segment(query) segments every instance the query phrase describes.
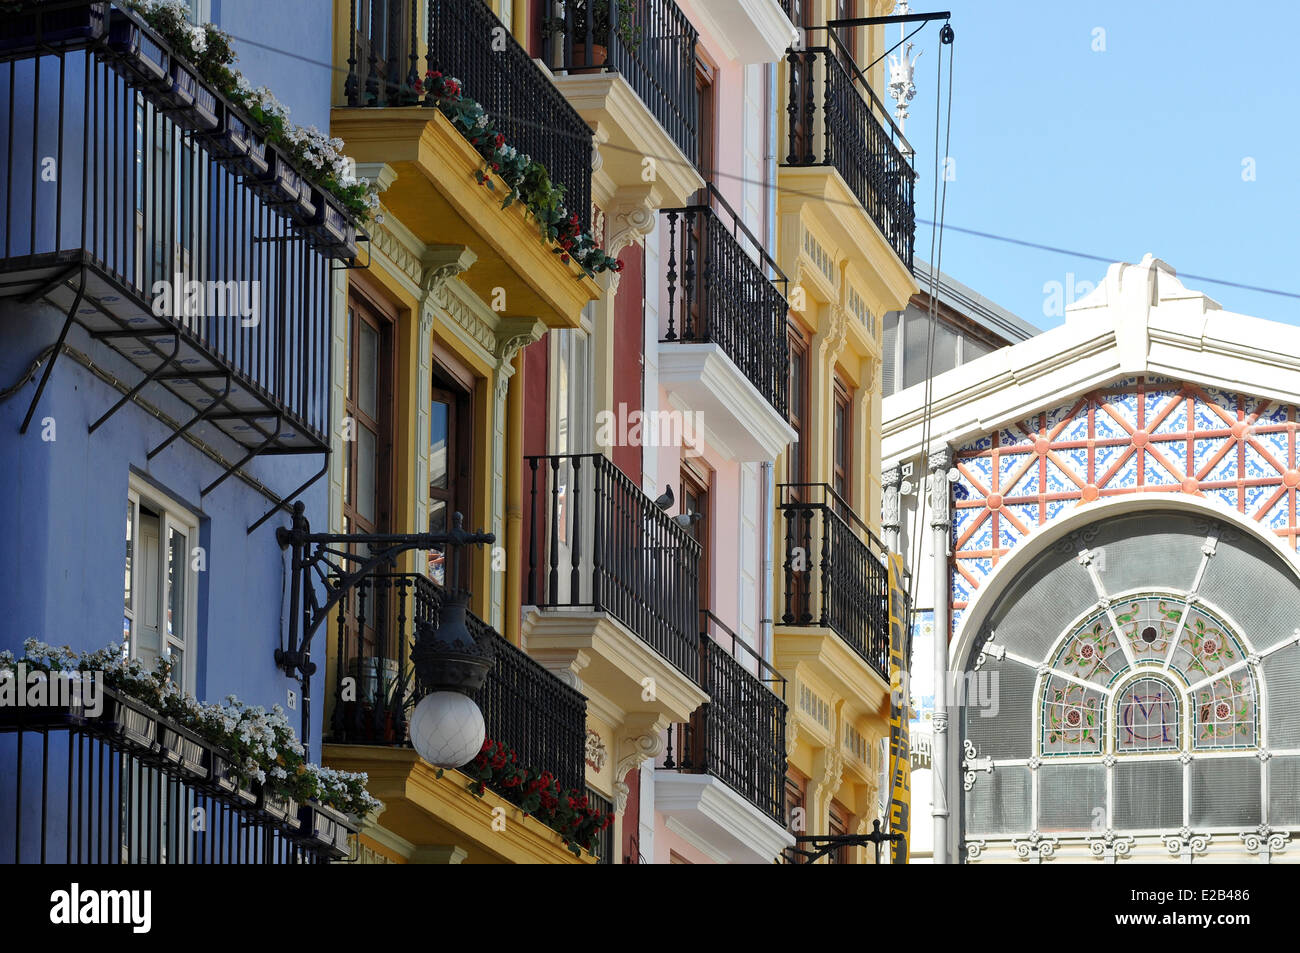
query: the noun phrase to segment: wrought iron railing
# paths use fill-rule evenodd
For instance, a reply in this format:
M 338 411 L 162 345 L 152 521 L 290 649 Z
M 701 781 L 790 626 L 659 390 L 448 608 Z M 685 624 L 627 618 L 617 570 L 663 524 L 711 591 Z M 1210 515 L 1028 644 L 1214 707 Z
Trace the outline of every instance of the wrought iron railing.
M 783 416 L 787 414 L 788 356 L 786 278 L 758 240 L 710 182 L 706 192 L 706 203 L 663 212 L 668 221 L 669 253 L 666 271 L 668 302 L 664 341 L 717 343 L 766 400 Z
M 557 14 L 544 20 L 543 29 L 546 40 L 546 60 L 553 69 L 572 71 L 599 69 L 615 71 L 623 76 L 691 163 L 698 160 L 698 92 L 696 78 L 696 29 L 672 0 L 566 0 Z
M 785 606 L 781 621 L 786 626 L 821 626 L 831 628 L 881 676 L 889 679 L 888 575 L 883 545 L 830 486 L 823 484 L 780 484 L 780 509 L 784 523 L 784 552 Z
M 600 864 L 617 864 L 614 824 L 609 824 L 598 836 L 593 852 Z M 586 788 L 586 794 L 589 808 L 604 814 L 612 814 L 615 810 L 615 803 L 590 788 Z
M 114 348 L 236 440 L 283 451 L 327 447 L 331 326 L 330 260 L 322 254 L 313 220 L 327 200 L 261 139 L 236 109 L 202 84 L 128 11 L 106 4 L 65 4 L 60 16 L 81 21 L 80 40 L 31 48 L 32 30 L 50 29 L 54 17 L 9 20 L 0 35 L 0 296 L 46 297 L 101 342 Z M 183 109 L 169 85 L 179 74 L 195 104 Z M 148 69 L 173 70 L 152 85 L 142 77 Z
M 699 681 L 697 638 L 700 544 L 604 455 L 595 453 L 525 457 L 530 472 L 528 568 L 528 604 L 543 608 L 586 608 L 607 612 L 692 680 Z
M 830 166 L 836 169 L 907 268 L 912 269 L 915 226 L 914 188 L 915 174 L 909 159 L 912 149 L 833 30 L 829 32 L 831 45 L 788 50 L 786 57 L 789 77 L 787 106 L 789 149 L 785 164 L 793 166 Z
M 711 612 L 702 609 L 701 615 L 706 631 L 700 635 L 701 684 L 711 699 L 695 711 L 690 721 L 671 728 L 662 769 L 708 774 L 726 783 L 773 820 L 783 824 L 785 765 L 785 679 Z
M 320 812 L 287 799 L 277 800 L 232 779 L 218 750 L 190 736 L 183 750 L 168 747 L 182 730 L 142 706 L 130 706 L 129 728 L 118 703 L 104 690 L 102 712 L 94 718 L 78 707 L 10 708 L 0 720 L 0 818 L 0 858 L 15 863 L 119 864 L 132 863 L 203 864 L 322 863 L 347 857 L 352 827 L 341 814 L 320 824 Z
M 372 16 L 363 24 L 358 17 L 359 0 L 350 0 L 351 23 L 348 70 L 343 93 L 347 106 L 409 106 L 422 102 L 431 106 L 413 87 L 428 72 L 435 71 L 458 78 L 466 95 L 481 104 L 512 146 L 546 166 L 552 182 L 565 187 L 565 206 L 585 223 L 590 215 L 593 132 L 483 0 L 411 0 L 386 4 L 387 16 Z
M 427 692 L 415 677 L 411 663 L 417 622 L 437 623 L 444 591 L 422 574 L 378 571 L 364 577 L 340 603 L 334 620 L 335 670 L 329 740 L 338 743 L 408 745 L 410 711 Z M 586 699 L 470 612 L 466 614 L 467 625 L 477 640 L 491 644 L 495 661 L 475 699 L 484 715 L 487 737 L 510 746 L 525 766 L 552 771 L 563 789 L 584 787 Z

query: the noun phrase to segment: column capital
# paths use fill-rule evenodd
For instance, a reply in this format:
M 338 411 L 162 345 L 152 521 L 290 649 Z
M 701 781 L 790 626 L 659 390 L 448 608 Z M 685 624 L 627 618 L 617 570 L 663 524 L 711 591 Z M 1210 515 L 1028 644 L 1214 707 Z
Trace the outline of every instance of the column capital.
M 951 468 L 953 461 L 953 453 L 951 448 L 945 445 L 940 448 L 931 450 L 928 456 L 927 463 L 928 470 L 932 473 L 938 470 L 942 470 L 946 480 L 946 472 Z

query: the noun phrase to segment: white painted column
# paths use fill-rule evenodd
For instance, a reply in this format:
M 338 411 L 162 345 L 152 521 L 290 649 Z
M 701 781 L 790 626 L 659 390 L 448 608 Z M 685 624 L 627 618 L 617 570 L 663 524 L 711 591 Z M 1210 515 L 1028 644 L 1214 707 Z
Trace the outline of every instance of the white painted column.
M 950 536 L 950 491 L 947 474 L 952 464 L 952 451 L 946 446 L 930 453 L 928 460 L 932 538 L 933 542 L 934 680 L 935 705 L 932 748 L 933 782 L 932 810 L 934 825 L 933 863 L 950 864 L 950 808 L 948 793 L 951 789 L 948 750 L 949 711 L 948 688 L 948 654 L 950 627 L 949 596 L 950 582 L 947 556 Z

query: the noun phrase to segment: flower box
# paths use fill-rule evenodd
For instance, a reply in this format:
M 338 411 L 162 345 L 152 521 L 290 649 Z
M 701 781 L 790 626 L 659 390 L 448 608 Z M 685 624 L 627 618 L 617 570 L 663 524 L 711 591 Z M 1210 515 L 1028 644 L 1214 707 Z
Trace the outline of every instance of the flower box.
M 301 824 L 298 802 L 292 798 L 273 793 L 264 786 L 258 804 L 258 808 L 261 813 L 272 820 L 294 830 L 298 829 Z
M 105 689 L 101 724 L 108 733 L 131 743 L 143 750 L 137 753 L 148 759 L 157 752 L 159 716 L 155 711 L 142 703 L 112 690 Z
M 9 727 L 17 726 L 25 728 L 55 728 L 84 725 L 87 721 L 86 712 L 80 701 L 70 698 L 66 704 L 56 704 L 36 705 L 9 703 L 0 704 L 0 726 Z M 13 679 L 18 682 L 11 687 L 6 686 L 3 691 L 28 700 L 33 673 L 46 674 L 34 669 L 27 672 L 22 680 L 17 680 L 16 674 L 10 674 L 3 682 Z
M 291 219 L 302 226 L 310 226 L 315 219 L 322 199 L 320 191 L 316 189 L 304 178 L 300 178 L 298 198 L 286 206 L 286 212 Z
M 141 25 L 121 11 L 114 10 L 109 29 L 109 47 L 116 61 L 146 88 L 170 92 L 171 80 L 169 69 L 169 56 L 161 44 Z
M 165 106 L 178 124 L 188 129 L 199 131 L 210 131 L 218 127 L 218 108 L 215 94 L 204 85 L 195 74 L 178 60 L 173 60 L 171 66 L 171 88 L 162 94 L 161 98 Z
M 298 829 L 298 837 L 324 849 L 334 860 L 349 856 L 348 837 L 355 829 L 349 818 L 340 812 L 314 801 L 309 801 L 299 806 L 300 825 Z
M 317 189 L 317 209 L 308 231 L 319 252 L 326 257 L 351 260 L 357 257 L 356 230 L 349 215 L 332 197 Z M 396 679 L 395 668 L 392 678 Z
M 300 192 L 303 186 L 301 177 L 288 161 L 277 151 L 271 148 L 266 148 L 267 168 L 263 173 L 250 176 L 250 185 L 259 196 L 271 207 L 284 207 L 298 202 Z
M 69 9 L 6 15 L 0 22 L 0 53 L 16 53 L 40 50 L 67 50 L 87 45 L 105 35 L 106 3 L 96 2 Z
M 211 750 L 205 742 L 192 732 L 164 720 L 160 725 L 159 754 L 162 761 L 175 766 L 180 773 L 189 777 L 202 780 L 209 777 L 212 754 Z

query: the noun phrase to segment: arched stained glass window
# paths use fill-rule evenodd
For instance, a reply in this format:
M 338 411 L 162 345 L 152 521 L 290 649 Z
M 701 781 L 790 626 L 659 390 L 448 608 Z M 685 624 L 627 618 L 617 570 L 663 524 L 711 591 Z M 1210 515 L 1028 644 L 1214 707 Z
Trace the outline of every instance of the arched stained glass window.
M 1116 707 L 1116 752 L 1121 753 L 1167 751 L 1179 749 L 1179 694 L 1170 683 L 1161 678 L 1143 677 L 1128 683 L 1120 692 Z

